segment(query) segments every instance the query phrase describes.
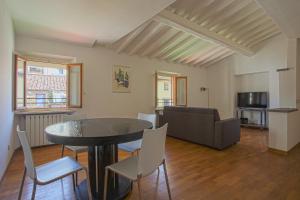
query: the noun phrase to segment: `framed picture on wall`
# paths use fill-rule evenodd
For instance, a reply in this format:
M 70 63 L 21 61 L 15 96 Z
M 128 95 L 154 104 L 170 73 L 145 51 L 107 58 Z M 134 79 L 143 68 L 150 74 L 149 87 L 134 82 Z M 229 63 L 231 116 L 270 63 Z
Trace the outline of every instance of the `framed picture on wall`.
M 118 65 L 114 65 L 116 66 L 113 66 L 112 89 L 113 92 L 120 93 L 129 93 L 131 88 L 131 68 L 127 66 Z

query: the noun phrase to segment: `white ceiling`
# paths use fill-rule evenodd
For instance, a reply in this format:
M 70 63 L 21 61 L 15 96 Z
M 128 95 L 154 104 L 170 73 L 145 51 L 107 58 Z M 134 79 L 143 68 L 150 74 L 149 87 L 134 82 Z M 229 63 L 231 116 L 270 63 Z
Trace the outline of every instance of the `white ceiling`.
M 280 27 L 283 33 L 284 32 L 288 37 L 293 38 L 300 38 L 300 25 L 299 21 L 300 17 L 300 0 L 256 0 L 277 23 Z
M 93 45 L 96 39 L 98 43 L 110 43 L 117 40 L 148 20 L 176 0 L 7 0 L 14 22 L 17 34 L 22 34 L 51 39 L 61 40 L 89 45 Z

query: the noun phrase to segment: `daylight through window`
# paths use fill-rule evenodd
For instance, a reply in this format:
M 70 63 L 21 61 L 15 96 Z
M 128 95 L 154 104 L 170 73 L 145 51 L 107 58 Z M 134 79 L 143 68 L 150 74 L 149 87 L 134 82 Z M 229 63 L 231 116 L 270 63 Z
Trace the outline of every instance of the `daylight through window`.
M 26 109 L 49 108 L 56 108 L 77 107 L 81 107 L 81 92 L 82 78 L 81 76 L 82 64 L 58 64 L 24 60 L 16 55 L 16 64 L 15 93 L 16 103 L 15 105 L 16 109 Z
M 156 79 L 155 77 L 156 83 L 156 89 L 155 87 L 156 96 L 155 101 L 156 109 L 163 109 L 163 107 L 168 106 L 187 106 L 187 77 L 185 76 L 179 76 L 178 74 L 170 73 L 156 73 Z

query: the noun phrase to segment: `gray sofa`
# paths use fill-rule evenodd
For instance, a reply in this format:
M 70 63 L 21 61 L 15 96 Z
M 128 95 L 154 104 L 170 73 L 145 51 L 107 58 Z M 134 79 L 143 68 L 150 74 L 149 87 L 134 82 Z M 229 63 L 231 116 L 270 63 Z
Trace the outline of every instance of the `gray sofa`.
M 161 121 L 163 123 L 168 123 L 168 135 L 174 137 L 188 141 L 204 145 L 221 150 L 232 145 L 236 143 L 240 140 L 240 121 L 237 119 L 232 119 L 220 120 L 218 112 L 216 109 L 203 108 L 185 107 L 165 107 L 163 111 L 163 115 Z

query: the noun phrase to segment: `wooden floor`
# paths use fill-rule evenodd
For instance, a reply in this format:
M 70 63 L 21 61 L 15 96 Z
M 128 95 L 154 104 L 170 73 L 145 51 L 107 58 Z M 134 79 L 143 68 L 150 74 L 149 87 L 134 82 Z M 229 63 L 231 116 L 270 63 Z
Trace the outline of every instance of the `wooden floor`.
M 166 155 L 169 173 L 170 184 L 173 198 L 182 200 L 219 199 L 263 200 L 268 199 L 274 200 L 293 199 L 300 199 L 300 145 L 295 148 L 287 155 L 280 155 L 268 151 L 266 146 L 267 132 L 254 129 L 243 129 L 240 143 L 232 147 L 222 151 L 215 150 L 202 146 L 185 142 L 172 138 L 167 138 L 166 151 Z M 22 151 L 18 150 L 13 157 L 6 173 L 0 185 L 0 200 L 16 200 L 23 168 L 23 158 Z M 47 186 L 38 186 L 37 190 L 36 199 L 76 199 L 73 193 L 71 182 L 71 178 L 65 178 L 62 183 L 61 180 Z M 142 181 L 143 193 L 143 198 L 147 200 L 157 199 L 164 200 L 168 199 L 163 174 L 161 173 L 156 188 L 157 178 L 156 173 L 146 178 Z M 33 152 L 36 164 L 41 164 L 60 157 L 60 145 L 34 149 Z M 23 199 L 30 199 L 32 187 L 32 181 L 27 177 L 24 188 Z M 87 155 L 84 153 L 79 156 L 80 163 L 87 164 Z M 134 185 L 133 193 L 127 199 L 137 199 L 137 187 L 138 186 Z M 125 153 L 120 152 L 120 158 L 127 156 Z M 84 178 L 82 173 L 79 178 Z

